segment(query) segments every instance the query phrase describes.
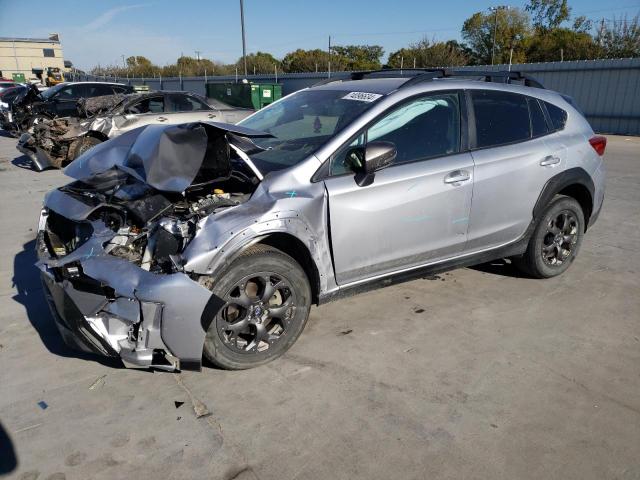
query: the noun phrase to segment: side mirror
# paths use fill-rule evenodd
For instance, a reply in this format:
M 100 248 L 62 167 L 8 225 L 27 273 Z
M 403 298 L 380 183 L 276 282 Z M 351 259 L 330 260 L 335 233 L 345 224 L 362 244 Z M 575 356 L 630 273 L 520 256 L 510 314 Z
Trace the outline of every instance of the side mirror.
M 370 185 L 374 180 L 375 172 L 386 167 L 392 163 L 397 155 L 397 150 L 394 143 L 385 141 L 374 141 L 367 144 L 366 147 L 359 146 L 352 149 L 347 153 L 347 157 L 352 159 L 351 163 L 356 173 L 355 180 L 358 185 L 362 187 Z

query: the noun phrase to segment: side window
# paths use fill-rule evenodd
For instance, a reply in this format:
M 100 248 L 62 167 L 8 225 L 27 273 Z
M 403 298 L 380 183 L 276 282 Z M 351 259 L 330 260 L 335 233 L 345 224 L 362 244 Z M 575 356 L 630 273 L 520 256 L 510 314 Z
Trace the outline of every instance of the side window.
M 349 145 L 337 151 L 332 160 L 331 174 L 336 175 L 352 171 L 354 166 L 358 166 L 361 159 L 349 155 L 350 147 L 361 145 L 365 142 L 384 141 L 395 143 L 397 154 L 394 164 L 405 163 L 437 157 L 459 152 L 460 144 L 460 118 L 459 97 L 457 93 L 443 93 L 426 96 L 413 100 L 394 109 L 366 130 L 365 134 L 358 137 Z
M 114 94 L 123 94 L 127 92 L 126 88 L 122 86 L 116 85 L 111 86 L 111 87 Z
M 544 135 L 548 133 L 547 126 L 544 114 L 537 99 L 528 96 L 527 100 L 529 107 L 530 116 L 531 122 L 531 126 L 532 136 L 536 137 Z
M 524 141 L 531 138 L 531 129 L 528 106 L 526 97 L 511 92 L 473 90 L 471 94 L 475 117 L 476 135 L 476 143 L 478 148 L 482 148 L 503 145 L 520 141 Z
M 160 113 L 164 113 L 164 100 L 162 96 L 152 97 L 146 98 L 134 104 L 126 109 L 125 114 L 139 114 Z
M 204 102 L 193 96 L 177 94 L 171 96 L 172 104 L 172 111 L 177 112 L 205 111 L 211 110 L 213 109 Z
M 562 130 L 565 127 L 567 119 L 567 112 L 560 108 L 550 103 L 546 102 L 545 101 L 545 105 L 553 126 L 554 131 Z
M 94 84 L 88 86 L 88 92 L 86 93 L 86 97 L 92 97 L 108 95 L 113 95 L 112 90 L 109 85 L 103 84 Z
M 71 85 L 66 87 L 62 89 L 56 94 L 55 93 L 55 98 L 61 100 L 76 100 L 82 97 L 86 90 L 83 84 L 77 84 L 75 85 Z

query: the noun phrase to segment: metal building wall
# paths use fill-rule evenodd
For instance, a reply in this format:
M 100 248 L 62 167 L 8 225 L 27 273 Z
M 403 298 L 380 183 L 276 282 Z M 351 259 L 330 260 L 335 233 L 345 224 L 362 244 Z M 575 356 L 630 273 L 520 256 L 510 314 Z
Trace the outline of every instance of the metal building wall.
M 511 69 L 526 72 L 540 81 L 545 87 L 572 96 L 583 111 L 596 132 L 619 134 L 640 135 L 640 58 L 632 59 L 606 59 L 602 60 L 555 62 L 512 65 Z M 123 81 L 133 84 L 148 84 L 151 89 L 186 90 L 205 95 L 205 82 L 225 83 L 237 81 L 235 76 L 196 77 L 140 79 L 116 79 L 108 77 L 100 77 L 82 76 L 78 80 L 114 80 Z M 282 84 L 284 95 L 312 85 L 327 78 L 327 72 L 301 73 L 281 74 L 277 76 L 277 82 Z M 274 75 L 250 75 L 246 78 L 251 82 L 261 83 L 274 83 L 276 79 Z M 473 70 L 508 70 L 508 65 L 461 67 Z M 336 78 L 349 78 L 349 72 L 335 72 L 330 75 Z

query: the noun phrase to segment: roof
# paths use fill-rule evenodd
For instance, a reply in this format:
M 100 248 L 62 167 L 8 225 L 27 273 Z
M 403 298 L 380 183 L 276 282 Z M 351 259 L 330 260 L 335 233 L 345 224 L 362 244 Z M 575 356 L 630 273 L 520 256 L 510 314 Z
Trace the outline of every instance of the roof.
M 318 89 L 366 92 L 382 94 L 386 94 L 396 89 L 411 77 L 394 77 L 392 78 L 371 78 L 360 80 L 356 80 L 338 81 L 314 87 L 314 89 Z
M 15 37 L 0 37 L 0 42 L 24 42 L 37 43 L 60 44 L 60 41 L 46 38 L 37 38 Z

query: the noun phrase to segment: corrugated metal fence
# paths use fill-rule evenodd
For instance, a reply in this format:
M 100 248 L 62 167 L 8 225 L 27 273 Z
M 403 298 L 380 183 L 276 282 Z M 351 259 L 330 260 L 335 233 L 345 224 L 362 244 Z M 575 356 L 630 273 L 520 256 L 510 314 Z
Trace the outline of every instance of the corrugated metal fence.
M 511 66 L 512 70 L 523 71 L 537 78 L 545 87 L 572 96 L 583 110 L 595 131 L 605 133 L 640 135 L 640 58 L 632 59 L 609 59 L 603 60 L 518 64 Z M 205 82 L 225 83 L 237 81 L 236 77 L 232 76 L 132 79 L 103 77 L 83 76 L 75 79 L 80 80 L 95 80 L 120 81 L 134 85 L 143 84 L 149 85 L 150 89 L 185 90 L 205 95 Z M 313 84 L 328 77 L 326 71 L 316 73 L 297 73 L 276 75 L 251 75 L 247 77 L 250 82 L 263 83 L 282 83 L 284 96 Z M 473 70 L 508 70 L 508 65 L 462 67 Z M 348 78 L 349 72 L 335 72 L 330 75 L 337 78 Z

